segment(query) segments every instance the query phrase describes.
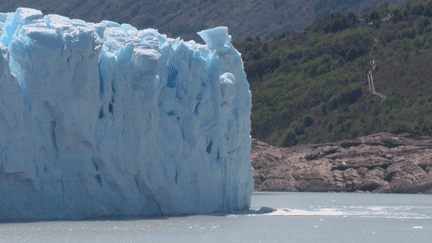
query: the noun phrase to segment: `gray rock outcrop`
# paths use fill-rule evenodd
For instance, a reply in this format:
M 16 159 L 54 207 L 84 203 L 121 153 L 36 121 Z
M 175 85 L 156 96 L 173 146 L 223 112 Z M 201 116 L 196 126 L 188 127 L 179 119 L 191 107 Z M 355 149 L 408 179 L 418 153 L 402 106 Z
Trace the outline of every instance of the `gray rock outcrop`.
M 251 161 L 254 168 L 255 191 L 292 191 L 325 192 L 331 191 L 338 192 L 358 192 L 365 191 L 381 193 L 432 193 L 432 136 L 416 136 L 408 133 L 402 134 L 379 133 L 350 140 L 312 145 L 304 145 L 287 148 L 278 148 L 252 138 Z

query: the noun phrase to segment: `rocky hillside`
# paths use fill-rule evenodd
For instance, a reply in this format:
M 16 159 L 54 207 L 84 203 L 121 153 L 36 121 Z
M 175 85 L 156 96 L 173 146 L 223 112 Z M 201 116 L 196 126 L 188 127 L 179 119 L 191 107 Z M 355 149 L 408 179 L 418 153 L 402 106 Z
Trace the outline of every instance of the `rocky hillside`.
M 240 41 L 249 36 L 259 35 L 268 39 L 286 30 L 301 31 L 317 17 L 321 17 L 324 13 L 331 13 L 338 9 L 347 12 L 352 11 L 358 14 L 367 11 L 386 0 L 352 0 L 346 1 L 324 0 L 246 0 L 167 0 L 89 0 L 14 0 L 12 1 L 0 1 L 0 12 L 14 12 L 17 7 L 27 7 L 39 9 L 45 14 L 57 14 L 92 22 L 99 22 L 103 20 L 109 20 L 121 23 L 128 23 L 140 29 L 149 28 L 154 28 L 170 37 L 175 38 L 179 36 L 186 40 L 194 40 L 199 43 L 205 44 L 196 33 L 204 29 L 220 26 L 228 26 L 229 32 L 232 36 L 234 41 Z M 389 6 L 395 6 L 407 0 L 391 0 Z
M 316 145 L 304 145 L 288 148 L 278 148 L 255 139 L 252 143 L 251 160 L 254 168 L 255 190 L 262 191 L 297 191 L 320 192 L 335 191 L 355 192 L 362 191 L 389 193 L 427 193 L 432 194 L 432 136 L 415 136 L 407 133 L 398 135 L 387 133 L 379 133 L 372 135 L 366 136 L 355 139 Z

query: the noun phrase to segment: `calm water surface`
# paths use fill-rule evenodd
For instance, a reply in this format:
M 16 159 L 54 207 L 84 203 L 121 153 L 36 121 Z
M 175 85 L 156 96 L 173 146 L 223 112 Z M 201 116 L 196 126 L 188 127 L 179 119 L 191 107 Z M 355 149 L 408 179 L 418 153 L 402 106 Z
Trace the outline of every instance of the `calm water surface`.
M 341 193 L 303 193 L 257 192 L 252 195 L 251 210 L 257 210 L 263 207 L 270 207 L 283 212 L 287 211 L 295 215 L 287 216 L 263 214 L 252 211 L 245 213 L 226 215 L 205 215 L 181 217 L 136 218 L 107 220 L 77 221 L 53 221 L 22 223 L 0 223 L 0 242 L 159 242 L 411 242 L 432 242 L 432 195 L 365 194 Z

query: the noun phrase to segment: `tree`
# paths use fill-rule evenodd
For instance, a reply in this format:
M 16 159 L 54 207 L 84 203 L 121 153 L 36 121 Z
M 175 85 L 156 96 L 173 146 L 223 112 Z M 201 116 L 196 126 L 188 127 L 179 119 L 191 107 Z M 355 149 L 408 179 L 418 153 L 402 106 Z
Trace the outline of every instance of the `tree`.
M 253 60 L 257 60 L 261 59 L 262 55 L 262 54 L 261 50 L 257 50 L 251 54 L 253 59 Z
M 325 103 L 323 101 L 321 105 L 320 104 L 320 109 L 322 113 L 323 116 L 327 116 L 328 114 L 327 107 Z
M 413 7 L 411 12 L 413 15 L 422 16 L 423 16 L 424 10 L 425 12 L 425 6 L 424 8 L 423 4 L 420 3 L 420 4 Z
M 344 12 L 340 11 L 338 11 L 333 15 L 330 30 L 333 33 L 337 33 L 335 32 L 342 31 L 350 27 L 348 23 L 348 20 L 345 15 Z
M 357 85 L 353 85 L 346 88 L 340 93 L 339 98 L 339 103 L 344 104 L 353 104 L 357 102 L 357 99 L 361 97 L 363 93 L 363 91 L 360 85 L 356 84 Z
M 297 144 L 296 136 L 293 130 L 291 129 L 287 129 L 282 136 L 280 146 L 283 147 L 289 147 Z
M 384 4 L 385 9 L 386 8 L 389 8 L 390 1 L 386 1 Z
M 430 8 L 426 8 L 424 14 L 425 17 L 432 17 L 432 10 Z
M 314 122 L 314 120 L 310 115 L 306 115 L 303 120 L 304 125 L 307 127 L 312 126 Z
M 288 60 L 298 60 L 302 58 L 303 56 L 303 54 L 301 50 L 299 50 L 288 54 L 287 57 Z
M 327 129 L 329 133 L 333 130 L 334 126 L 334 123 L 332 122 L 330 122 L 327 128 Z
M 365 54 L 363 49 L 360 48 L 356 46 L 353 46 L 347 53 L 346 58 L 347 62 L 350 62 L 361 56 L 363 56 Z
M 418 25 L 419 30 L 419 34 L 421 35 L 426 27 L 429 25 L 430 25 L 430 21 L 426 18 L 422 20 Z
M 315 19 L 311 25 L 310 24 L 310 29 L 312 29 L 312 32 L 315 33 L 319 33 L 323 31 L 324 31 L 325 26 L 330 24 L 330 22 L 329 17 L 330 19 L 328 12 L 327 14 L 320 18 Z
M 377 10 L 373 10 L 367 17 L 366 15 L 366 21 L 368 22 L 372 22 L 374 20 L 378 20 L 379 22 L 380 18 L 379 14 Z
M 328 102 L 332 110 L 337 110 L 339 105 L 339 101 L 337 97 L 338 96 L 333 95 L 329 100 Z
M 393 16 L 392 21 L 393 23 L 397 23 L 398 21 L 402 20 L 402 15 L 399 9 L 394 9 L 396 10 L 393 10 L 392 14 Z
M 269 45 L 267 42 L 263 44 L 262 49 L 263 52 L 268 52 L 269 50 Z
M 409 3 L 406 5 L 406 9 L 409 11 L 411 11 L 412 8 L 410 3 Z
M 402 16 L 403 14 L 403 19 L 401 20 L 408 20 L 409 16 L 409 11 L 410 10 L 406 9 L 404 10 Z
M 376 20 L 372 21 L 372 24 L 374 28 L 379 29 L 380 27 L 380 21 L 379 20 Z
M 350 11 L 347 16 L 348 22 L 348 24 L 352 27 L 358 24 L 359 22 L 359 20 L 357 16 L 354 12 Z
M 332 25 L 329 24 L 325 25 L 324 30 L 324 31 L 326 34 L 329 33 L 331 26 Z

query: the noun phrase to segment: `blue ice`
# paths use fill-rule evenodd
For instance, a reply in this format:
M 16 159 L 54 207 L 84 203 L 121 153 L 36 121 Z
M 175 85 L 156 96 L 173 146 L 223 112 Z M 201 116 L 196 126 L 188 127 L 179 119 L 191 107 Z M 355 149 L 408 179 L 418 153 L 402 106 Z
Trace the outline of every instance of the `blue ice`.
M 250 161 L 251 138 L 250 132 L 251 95 L 239 52 L 233 48 L 227 27 L 218 27 L 198 32 L 207 45 L 202 45 L 194 42 L 168 38 L 154 29 L 138 30 L 133 26 L 105 20 L 100 23 L 90 23 L 53 14 L 43 15 L 40 10 L 19 7 L 14 13 L 0 13 L 0 98 L 0 195 L 0 220 L 37 219 L 74 219 L 103 216 L 169 215 L 226 212 L 249 209 L 253 186 L 253 171 Z

